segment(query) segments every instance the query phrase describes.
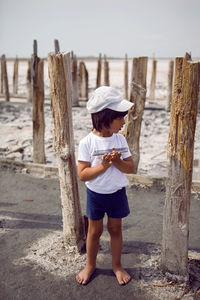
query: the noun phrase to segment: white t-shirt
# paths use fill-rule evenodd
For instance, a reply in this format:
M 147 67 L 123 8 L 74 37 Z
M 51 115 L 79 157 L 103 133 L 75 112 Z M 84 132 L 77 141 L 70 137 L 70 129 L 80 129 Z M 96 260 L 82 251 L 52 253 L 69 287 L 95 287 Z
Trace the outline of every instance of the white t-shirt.
M 131 156 L 130 150 L 129 150 L 127 142 L 124 136 L 118 133 L 116 135 L 115 133 L 110 137 L 102 137 L 98 136 L 91 132 L 85 137 L 80 141 L 78 152 L 78 160 L 83 161 L 90 162 L 91 167 L 98 165 L 102 160 L 103 156 L 93 156 L 92 154 L 96 151 L 101 150 L 112 149 L 113 147 L 118 148 L 128 148 L 127 152 L 122 153 L 121 160 Z M 89 181 L 86 181 L 86 186 L 91 190 L 98 193 L 107 194 L 113 193 L 129 184 L 129 182 L 125 174 L 118 169 L 112 164 L 106 171 L 99 175 L 95 178 Z

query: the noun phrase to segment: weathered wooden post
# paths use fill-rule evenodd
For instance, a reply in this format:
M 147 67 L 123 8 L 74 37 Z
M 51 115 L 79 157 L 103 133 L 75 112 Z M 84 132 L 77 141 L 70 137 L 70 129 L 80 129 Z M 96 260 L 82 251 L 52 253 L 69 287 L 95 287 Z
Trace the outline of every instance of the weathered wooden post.
M 13 94 L 17 94 L 18 92 L 18 69 L 19 61 L 17 57 L 16 58 L 14 62 L 13 75 Z
M 56 39 L 54 39 L 54 42 L 55 52 L 57 55 L 60 51 L 59 41 Z
M 128 58 L 126 53 L 125 57 L 124 66 L 124 98 L 127 99 L 128 99 Z
M 44 110 L 44 82 L 43 61 L 37 55 L 37 42 L 38 41 L 34 40 L 34 50 L 32 58 L 32 67 L 31 72 L 32 80 L 31 80 L 33 87 L 33 109 L 32 113 L 33 127 L 33 162 L 36 163 L 45 163 L 45 154 L 44 137 L 45 133 Z
M 191 193 L 192 172 L 193 168 L 193 152 L 196 121 L 199 85 L 199 63 L 192 62 L 190 57 L 187 53 L 184 58 L 180 57 L 175 58 L 175 75 L 173 87 L 173 92 L 171 110 L 170 126 L 168 144 L 168 158 L 169 162 L 168 171 L 168 178 L 166 186 L 166 195 L 163 218 L 163 231 L 162 244 L 161 265 L 163 272 L 173 279 L 182 282 L 187 282 L 189 278 L 188 273 L 188 248 L 189 226 L 190 199 Z
M 155 100 L 155 93 L 156 79 L 157 65 L 157 61 L 154 59 L 153 58 L 152 65 L 152 73 L 150 87 L 149 99 L 150 100 Z
M 10 100 L 9 89 L 8 80 L 7 71 L 6 56 L 4 55 L 2 55 L 2 63 L 3 67 L 2 70 L 3 76 L 3 80 L 5 92 L 5 100 L 9 102 Z
M 110 85 L 109 78 L 109 62 L 107 60 L 106 55 L 104 55 L 104 86 L 108 86 Z
M 98 61 L 97 66 L 97 73 L 96 84 L 96 88 L 100 87 L 101 85 L 101 79 L 102 65 L 102 61 L 101 54 L 100 52 Z
M 134 173 L 137 173 L 140 156 L 139 143 L 140 139 L 141 125 L 142 119 L 146 98 L 146 85 L 147 67 L 148 57 L 141 57 L 137 58 L 134 58 L 133 61 L 131 78 L 130 91 L 130 101 L 134 103 L 133 108 L 129 111 L 125 128 L 125 135 L 130 148 L 130 150 L 133 156 L 134 164 Z
M 88 72 L 86 68 L 85 64 L 82 60 L 79 64 L 79 97 L 83 99 L 88 99 Z
M 168 78 L 168 92 L 167 96 L 166 111 L 168 111 L 169 113 L 171 106 L 172 92 L 173 80 L 173 76 L 174 62 L 175 61 L 171 60 L 169 62 Z
M 27 100 L 30 104 L 33 100 L 33 92 L 31 80 L 31 60 L 28 60 L 28 65 L 26 77 L 27 93 Z
M 75 108 L 75 106 L 79 106 L 79 101 L 78 84 L 78 74 L 77 59 L 76 55 L 73 54 L 71 59 L 71 63 L 72 79 L 72 85 L 73 89 L 72 98 L 72 104 Z
M 48 62 L 51 93 L 51 104 L 54 123 L 54 148 L 57 154 L 58 162 L 62 207 L 63 225 L 63 229 L 65 245 L 74 246 L 80 251 L 84 244 L 84 228 L 79 197 L 77 178 L 75 156 L 75 151 L 72 120 L 72 81 L 70 63 L 70 53 L 60 53 L 56 55 L 52 53 L 48 53 Z

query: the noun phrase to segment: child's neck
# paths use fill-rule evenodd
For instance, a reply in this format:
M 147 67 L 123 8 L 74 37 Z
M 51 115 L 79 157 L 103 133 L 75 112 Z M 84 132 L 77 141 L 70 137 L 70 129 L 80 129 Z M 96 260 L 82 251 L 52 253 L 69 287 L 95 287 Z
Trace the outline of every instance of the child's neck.
M 95 129 L 92 130 L 93 134 L 94 134 L 101 137 L 110 137 L 114 134 L 111 132 L 110 131 L 110 130 L 104 127 L 101 131 L 98 131 Z

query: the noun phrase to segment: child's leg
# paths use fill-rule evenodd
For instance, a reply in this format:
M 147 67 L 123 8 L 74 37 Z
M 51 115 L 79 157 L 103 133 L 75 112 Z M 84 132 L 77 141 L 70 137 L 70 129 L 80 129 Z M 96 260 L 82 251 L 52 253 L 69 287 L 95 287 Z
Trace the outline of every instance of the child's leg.
M 87 238 L 86 242 L 87 258 L 87 262 L 85 267 L 76 277 L 77 282 L 81 284 L 85 284 L 88 282 L 96 267 L 96 259 L 99 247 L 99 240 L 101 235 L 103 231 L 103 219 L 95 221 L 88 219 L 89 224 Z
M 120 285 L 126 284 L 131 278 L 129 274 L 123 269 L 121 263 L 122 243 L 122 222 L 121 218 L 110 218 L 109 216 L 108 220 L 107 227 L 110 234 L 110 244 L 112 256 L 112 267 L 115 274 Z

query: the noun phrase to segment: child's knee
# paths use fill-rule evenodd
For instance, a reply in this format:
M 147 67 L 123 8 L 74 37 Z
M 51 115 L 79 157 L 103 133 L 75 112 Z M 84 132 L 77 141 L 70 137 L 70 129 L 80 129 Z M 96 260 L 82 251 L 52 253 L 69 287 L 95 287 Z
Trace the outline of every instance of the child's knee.
M 117 235 L 121 234 L 121 226 L 122 225 L 118 224 L 113 225 L 108 223 L 107 226 L 108 231 L 110 235 Z
M 89 234 L 90 238 L 95 239 L 101 238 L 99 237 L 101 236 L 103 231 L 103 227 L 97 227 L 97 228 L 93 226 L 89 226 L 88 231 L 88 236 Z
M 99 239 L 100 238 L 102 234 L 102 230 L 96 230 L 98 231 L 93 230 L 89 230 L 88 232 L 88 236 L 89 234 L 90 238 L 95 239 Z

